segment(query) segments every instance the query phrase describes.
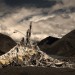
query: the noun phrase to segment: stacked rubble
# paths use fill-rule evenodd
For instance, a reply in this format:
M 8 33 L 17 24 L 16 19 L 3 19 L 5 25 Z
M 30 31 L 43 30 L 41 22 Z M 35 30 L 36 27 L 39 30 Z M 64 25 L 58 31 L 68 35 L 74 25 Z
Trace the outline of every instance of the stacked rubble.
M 61 61 L 57 59 L 51 57 L 45 53 L 41 51 L 38 47 L 39 46 L 34 47 L 34 46 L 29 47 L 25 47 L 24 45 L 19 44 L 15 46 L 15 47 L 5 54 L 1 56 L 0 57 L 0 65 L 5 66 L 7 65 L 16 66 L 14 65 L 19 66 L 25 67 L 27 66 L 31 66 L 35 67 L 33 66 L 42 67 L 54 67 L 59 68 L 72 67 L 73 65 L 67 62 Z
M 31 26 L 30 24 L 30 29 L 28 29 L 26 37 L 26 39 L 24 42 L 24 37 L 19 44 L 18 44 L 8 52 L 5 54 L 1 56 L 0 57 L 0 66 L 4 67 L 2 66 L 9 66 L 7 65 L 14 66 L 20 66 L 24 67 L 28 66 L 32 66 L 35 67 L 33 66 L 42 67 L 54 67 L 59 68 L 57 67 L 62 68 L 69 67 L 69 68 L 73 67 L 73 64 L 71 64 L 68 62 L 61 61 L 55 58 L 51 57 L 39 49 L 39 47 L 35 44 L 30 41 L 31 31 Z M 26 40 L 26 44 L 25 42 Z

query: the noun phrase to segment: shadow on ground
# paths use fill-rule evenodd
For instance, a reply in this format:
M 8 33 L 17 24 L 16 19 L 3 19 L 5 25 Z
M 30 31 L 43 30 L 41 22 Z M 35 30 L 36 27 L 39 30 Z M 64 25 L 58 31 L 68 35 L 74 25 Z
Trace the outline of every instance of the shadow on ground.
M 48 68 L 44 67 L 46 68 L 42 67 L 5 67 L 7 68 L 0 69 L 0 75 L 42 75 L 40 74 L 45 75 L 75 75 L 75 70 L 67 68 L 63 69 L 65 68 Z

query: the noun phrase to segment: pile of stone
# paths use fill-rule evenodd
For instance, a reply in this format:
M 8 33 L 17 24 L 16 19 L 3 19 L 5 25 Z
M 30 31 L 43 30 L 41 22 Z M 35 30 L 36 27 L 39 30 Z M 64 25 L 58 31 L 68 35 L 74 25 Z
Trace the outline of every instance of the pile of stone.
M 40 50 L 38 46 L 33 45 L 29 47 L 25 47 L 27 46 L 21 44 L 17 44 L 15 47 L 5 54 L 1 56 L 0 57 L 0 65 L 5 66 L 9 66 L 7 65 L 14 66 L 23 66 L 21 67 L 31 66 L 36 67 L 34 66 L 41 67 L 54 67 L 59 68 L 70 67 L 70 64 L 67 62 L 61 61 L 57 59 L 51 57 L 45 53 Z
M 68 63 L 70 62 L 65 62 L 52 57 L 48 55 L 44 52 L 40 50 L 36 43 L 35 43 L 31 41 L 30 42 L 31 33 L 31 29 L 32 27 L 30 23 L 30 27 L 27 31 L 26 39 L 24 42 L 24 38 L 22 39 L 20 43 L 19 43 L 8 52 L 0 56 L 0 66 L 2 67 L 10 65 L 11 66 L 23 66 L 21 67 L 31 66 L 36 67 L 34 66 L 41 67 L 54 67 L 59 68 L 57 67 L 62 68 L 68 67 L 72 68 L 73 66 L 73 64 Z

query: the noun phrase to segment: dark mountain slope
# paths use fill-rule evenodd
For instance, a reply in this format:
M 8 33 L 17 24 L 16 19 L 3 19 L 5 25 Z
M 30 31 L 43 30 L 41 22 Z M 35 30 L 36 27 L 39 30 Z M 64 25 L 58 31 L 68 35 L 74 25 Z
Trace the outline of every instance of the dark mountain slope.
M 0 55 L 1 55 L 7 52 L 16 45 L 16 42 L 8 36 L 0 33 Z
M 54 37 L 50 36 L 42 40 L 37 44 L 40 45 L 44 45 L 49 44 L 50 45 L 59 40 L 59 38 Z
M 71 57 L 69 56 L 75 56 L 75 30 L 71 31 L 71 32 L 67 34 L 59 40 L 54 43 L 51 45 L 49 44 L 45 46 L 42 46 L 42 49 L 40 46 L 41 50 L 42 50 L 47 53 L 53 55 L 67 56 Z M 49 39 L 49 41 L 50 41 L 50 40 Z
M 44 50 L 44 46 L 46 50 L 46 46 L 50 45 L 49 46 L 53 44 L 55 42 L 59 40 L 59 38 L 54 37 L 51 36 L 47 37 L 39 42 L 38 41 L 38 46 L 42 49 L 43 48 Z

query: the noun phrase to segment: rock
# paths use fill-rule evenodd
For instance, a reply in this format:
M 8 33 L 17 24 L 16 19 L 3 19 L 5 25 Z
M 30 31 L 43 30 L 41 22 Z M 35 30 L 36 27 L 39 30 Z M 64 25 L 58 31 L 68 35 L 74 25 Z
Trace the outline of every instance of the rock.
M 55 63 L 55 66 L 59 67 L 63 67 L 61 66 L 65 63 L 61 62 L 57 62 L 59 63 Z

